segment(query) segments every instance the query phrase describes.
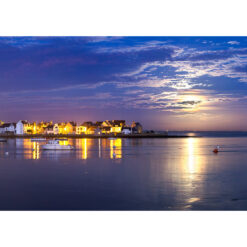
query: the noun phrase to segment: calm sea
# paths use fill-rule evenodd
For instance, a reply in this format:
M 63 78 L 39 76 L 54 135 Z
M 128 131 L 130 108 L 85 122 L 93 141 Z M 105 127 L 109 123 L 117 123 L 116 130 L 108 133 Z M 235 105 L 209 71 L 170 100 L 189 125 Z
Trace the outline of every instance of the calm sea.
M 247 210 L 247 137 L 235 135 L 220 137 L 211 135 L 211 137 L 201 137 L 157 139 L 70 139 L 61 143 L 74 145 L 76 149 L 72 151 L 46 151 L 41 149 L 42 142 L 32 142 L 28 139 L 9 139 L 7 143 L 0 143 L 0 210 Z M 222 151 L 215 155 L 212 151 L 216 145 L 220 145 Z

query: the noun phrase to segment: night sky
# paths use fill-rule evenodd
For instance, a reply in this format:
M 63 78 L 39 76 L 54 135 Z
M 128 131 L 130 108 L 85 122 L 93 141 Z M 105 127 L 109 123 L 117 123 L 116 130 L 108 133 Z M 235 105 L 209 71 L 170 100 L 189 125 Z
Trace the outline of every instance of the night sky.
M 91 120 L 124 119 L 129 123 L 134 120 L 142 123 L 144 129 L 167 130 L 247 130 L 247 37 L 0 37 L 0 119 L 5 122 L 22 120 L 37 121 L 45 120 L 64 121 L 74 120 L 80 123 Z

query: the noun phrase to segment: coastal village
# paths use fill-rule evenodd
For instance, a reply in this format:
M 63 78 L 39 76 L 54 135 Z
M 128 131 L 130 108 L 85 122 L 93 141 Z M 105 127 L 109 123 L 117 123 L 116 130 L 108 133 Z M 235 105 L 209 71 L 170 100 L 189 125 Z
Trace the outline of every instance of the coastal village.
M 127 125 L 125 120 L 110 120 L 91 122 L 92 121 L 85 122 L 81 124 L 77 124 L 76 122 L 64 122 L 60 123 L 46 122 L 29 122 L 25 120 L 21 120 L 16 123 L 5 123 L 0 120 L 0 134 L 13 135 L 107 135 L 111 134 L 115 135 L 120 134 L 127 135 L 136 134 L 140 134 L 143 132 L 142 125 L 138 122 L 132 122 L 131 125 Z

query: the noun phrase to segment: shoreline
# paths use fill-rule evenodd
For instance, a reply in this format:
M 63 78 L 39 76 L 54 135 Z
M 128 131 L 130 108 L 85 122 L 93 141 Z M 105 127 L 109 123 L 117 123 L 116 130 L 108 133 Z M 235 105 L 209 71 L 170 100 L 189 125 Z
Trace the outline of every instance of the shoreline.
M 83 138 L 89 138 L 93 139 L 104 138 L 188 138 L 191 136 L 183 135 L 173 135 L 159 134 L 155 134 L 151 133 L 153 134 L 136 134 L 126 135 L 122 134 L 110 135 L 93 135 L 85 134 L 81 135 L 71 134 L 51 135 L 43 134 L 27 134 L 23 135 L 9 134 L 0 134 L 0 138 L 70 138 L 74 139 Z

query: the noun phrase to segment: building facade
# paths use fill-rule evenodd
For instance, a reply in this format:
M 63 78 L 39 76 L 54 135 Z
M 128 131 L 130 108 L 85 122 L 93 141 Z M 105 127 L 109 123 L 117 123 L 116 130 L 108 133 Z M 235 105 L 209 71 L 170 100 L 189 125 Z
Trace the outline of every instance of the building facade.
M 91 135 L 95 134 L 99 135 L 112 134 L 130 134 L 134 133 L 136 134 L 142 133 L 142 125 L 138 122 L 132 122 L 131 126 L 126 125 L 125 120 L 112 120 L 98 121 L 94 123 L 90 121 L 86 122 L 82 124 L 78 125 L 74 122 L 67 122 L 57 123 L 53 124 L 53 122 L 43 122 L 37 123 L 35 122 L 31 123 L 25 120 L 20 120 L 16 123 L 2 123 L 0 126 L 0 133 L 13 133 L 18 135 L 39 134 L 60 135 L 75 134 L 80 135 L 87 134 Z
M 3 123 L 0 127 L 0 133 L 5 134 L 16 134 L 16 124 L 14 123 Z

